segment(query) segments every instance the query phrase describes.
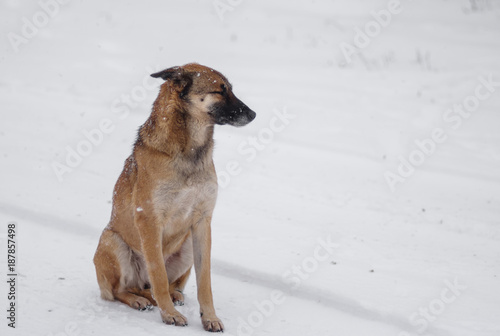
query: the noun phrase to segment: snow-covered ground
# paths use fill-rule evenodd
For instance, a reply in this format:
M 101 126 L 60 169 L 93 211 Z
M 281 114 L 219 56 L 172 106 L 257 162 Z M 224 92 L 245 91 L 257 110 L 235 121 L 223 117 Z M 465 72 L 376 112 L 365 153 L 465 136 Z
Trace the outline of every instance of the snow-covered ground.
M 199 320 L 194 277 L 188 282 L 186 305 L 178 309 L 190 319 L 187 329 L 163 325 L 157 310 L 139 313 L 122 304 L 100 300 L 92 260 L 98 238 L 110 215 L 112 189 L 134 140 L 136 129 L 148 117 L 159 83 L 147 76 L 154 71 L 194 61 L 219 69 L 232 81 L 236 94 L 257 112 L 257 119 L 245 128 L 216 127 L 215 161 L 220 177 L 220 190 L 213 223 L 213 289 L 216 309 L 229 335 L 436 335 L 500 335 L 500 2 L 491 0 L 461 1 L 428 0 L 358 1 L 108 1 L 24 2 L 9 0 L 0 2 L 0 99 L 3 108 L 0 130 L 1 183 L 0 200 L 1 280 L 2 335 L 206 335 Z M 7 327 L 7 223 L 17 222 L 17 281 L 16 330 Z

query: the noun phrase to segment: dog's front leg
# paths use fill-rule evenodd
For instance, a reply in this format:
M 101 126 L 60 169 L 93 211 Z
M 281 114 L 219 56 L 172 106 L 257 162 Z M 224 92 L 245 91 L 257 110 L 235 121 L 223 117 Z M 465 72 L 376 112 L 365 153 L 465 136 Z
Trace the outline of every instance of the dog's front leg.
M 210 273 L 211 265 L 210 261 L 211 251 L 211 216 L 204 218 L 192 228 L 194 260 L 197 284 L 198 299 L 200 306 L 200 311 L 202 323 L 205 330 L 215 332 L 223 331 L 224 327 L 221 321 L 216 315 L 214 307 L 211 286 L 211 277 Z
M 183 326 L 187 326 L 187 319 L 175 309 L 169 291 L 169 283 L 162 252 L 162 242 L 161 233 L 159 227 L 147 221 L 145 217 L 139 215 L 136 219 L 136 224 L 140 233 L 142 249 L 147 267 L 148 274 L 152 289 L 153 296 L 160 310 L 163 322 L 170 325 Z

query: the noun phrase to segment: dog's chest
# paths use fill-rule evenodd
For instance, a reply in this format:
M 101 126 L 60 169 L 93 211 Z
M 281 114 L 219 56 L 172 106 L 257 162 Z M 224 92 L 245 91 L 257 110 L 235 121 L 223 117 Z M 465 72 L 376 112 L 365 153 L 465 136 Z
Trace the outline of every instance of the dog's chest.
M 188 222 L 195 216 L 199 217 L 207 213 L 211 213 L 214 207 L 217 196 L 217 184 L 212 181 L 206 181 L 186 183 L 181 183 L 173 181 L 159 183 L 154 192 L 153 199 L 155 212 L 160 218 L 172 221 L 183 221 Z

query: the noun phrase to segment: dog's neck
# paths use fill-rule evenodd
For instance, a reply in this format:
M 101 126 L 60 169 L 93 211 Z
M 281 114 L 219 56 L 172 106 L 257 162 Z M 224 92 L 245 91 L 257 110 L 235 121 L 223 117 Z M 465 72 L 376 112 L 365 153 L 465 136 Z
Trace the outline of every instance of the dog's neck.
M 213 149 L 213 136 L 214 126 L 205 124 L 188 113 L 180 100 L 176 97 L 174 97 L 174 93 L 168 92 L 168 87 L 162 87 L 159 95 L 153 106 L 153 110 L 151 116 L 140 128 L 138 141 L 149 147 L 172 157 L 181 156 L 184 160 L 192 163 L 197 166 L 202 165 L 208 161 L 211 162 Z

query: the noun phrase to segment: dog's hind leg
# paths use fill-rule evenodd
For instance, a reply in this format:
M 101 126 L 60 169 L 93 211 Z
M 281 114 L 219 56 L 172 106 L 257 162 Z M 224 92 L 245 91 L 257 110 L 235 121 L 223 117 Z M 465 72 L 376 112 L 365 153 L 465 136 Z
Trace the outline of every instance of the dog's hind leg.
M 102 235 L 94 258 L 98 283 L 101 291 L 101 298 L 112 301 L 115 299 L 126 304 L 135 309 L 143 310 L 153 308 L 150 299 L 151 295 L 141 295 L 144 293 L 134 293 L 134 290 L 123 289 L 124 275 L 134 275 L 132 267 L 128 263 L 123 261 L 120 264 L 120 259 L 129 259 L 125 257 L 130 253 L 128 248 L 117 234 L 109 230 L 105 230 Z
M 103 299 L 113 301 L 115 298 L 114 293 L 120 285 L 120 265 L 117 257 L 113 251 L 114 247 L 113 232 L 106 230 L 102 234 L 93 260 L 95 265 L 98 284 L 100 288 L 101 296 Z

